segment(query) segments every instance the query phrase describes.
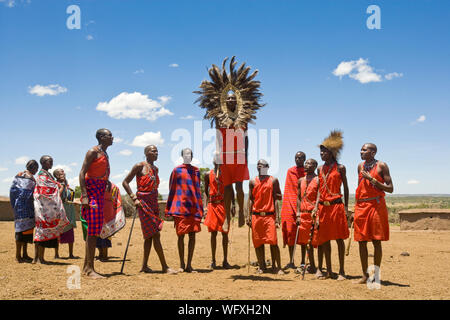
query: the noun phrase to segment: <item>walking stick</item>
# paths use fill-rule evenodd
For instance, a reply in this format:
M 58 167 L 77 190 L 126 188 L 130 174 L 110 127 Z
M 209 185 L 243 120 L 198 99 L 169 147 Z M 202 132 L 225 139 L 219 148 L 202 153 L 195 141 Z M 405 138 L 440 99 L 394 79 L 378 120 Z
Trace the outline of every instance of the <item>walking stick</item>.
M 348 256 L 349 254 L 350 247 L 351 243 L 351 240 L 353 236 L 354 225 L 354 221 L 352 221 L 351 228 L 351 233 L 349 239 L 347 241 L 347 245 L 345 255 Z
M 125 262 L 128 249 L 131 237 L 134 224 L 137 213 L 137 208 L 134 214 L 130 231 L 126 248 L 124 255 L 123 261 L 122 264 L 120 273 L 122 274 L 123 272 Z
M 232 226 L 233 224 L 233 218 L 230 213 L 229 230 L 229 236 L 228 240 L 229 246 L 229 253 L 230 261 L 232 261 L 232 242 L 234 226 Z M 232 208 L 231 210 L 233 210 Z M 234 207 L 234 204 L 233 205 Z
M 292 265 L 294 264 L 295 250 L 296 252 L 297 243 L 299 232 L 299 230 L 300 226 L 296 224 L 297 228 L 295 239 L 293 251 L 293 255 L 292 253 L 290 264 Z
M 250 240 L 251 230 L 251 226 L 248 226 L 248 273 L 250 273 Z

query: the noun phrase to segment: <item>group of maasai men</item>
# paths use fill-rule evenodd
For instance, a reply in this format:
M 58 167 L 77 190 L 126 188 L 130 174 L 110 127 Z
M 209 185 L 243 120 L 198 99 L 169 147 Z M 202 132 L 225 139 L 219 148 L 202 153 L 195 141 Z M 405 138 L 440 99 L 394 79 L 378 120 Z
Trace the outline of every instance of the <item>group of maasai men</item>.
M 231 217 L 236 215 L 235 201 L 237 197 L 240 228 L 247 222 L 257 257 L 258 273 L 268 272 L 264 244 L 270 245 L 272 273 L 285 274 L 285 270 L 291 268 L 298 272 L 314 273 L 318 279 L 336 278 L 343 281 L 346 277 L 344 269 L 345 247 L 344 240 L 349 238 L 349 220 L 354 225 L 354 240 L 358 242 L 363 276 L 359 283 L 366 283 L 368 263 L 367 241 L 372 241 L 374 248 L 374 264 L 379 267 L 381 263 L 382 253 L 381 241 L 389 240 L 388 212 L 384 198 L 386 192 L 394 192 L 388 166 L 384 163 L 375 159 L 377 148 L 373 143 L 365 143 L 361 149 L 362 163 L 357 167 L 359 176 L 354 214 L 350 215 L 348 210 L 349 196 L 345 166 L 337 162 L 343 144 L 341 132 L 333 132 L 320 146 L 321 167 L 315 159 L 307 159 L 303 151 L 295 154 L 295 166 L 287 171 L 284 195 L 282 195 L 278 179 L 268 174 L 269 165 L 264 159 L 257 162 L 258 175 L 249 181 L 248 215 L 244 218 L 244 197 L 242 185 L 244 180 L 249 180 L 247 161 L 232 164 L 224 163 L 217 153 L 214 159 L 214 168 L 201 177 L 199 169 L 191 164 L 193 157 L 192 149 L 187 148 L 182 150 L 183 163 L 173 169 L 170 177 L 165 216 L 173 218 L 178 241 L 180 268 L 176 270 L 170 268 L 166 262 L 160 236 L 163 225 L 158 206 L 158 168 L 153 164 L 158 158 L 158 148 L 152 144 L 144 149 L 146 160 L 135 164 L 121 184 L 137 208 L 144 240 L 141 272 L 152 272 L 147 263 L 153 243 L 164 273 L 195 272 L 192 263 L 197 233 L 201 231 L 201 220 L 211 233 L 211 268 L 216 269 L 216 245 L 218 232 L 222 233 L 223 257 L 222 268 L 227 269 L 233 268 L 228 261 L 229 234 Z M 34 262 L 44 263 L 44 247 L 54 247 L 58 239 L 73 238 L 73 228 L 76 224 L 73 212 L 64 204 L 73 200 L 73 193 L 68 186 L 63 170 L 55 170 L 54 176 L 48 172 L 54 163 L 51 157 L 43 156 L 40 161 L 42 168 L 34 180 L 39 165 L 33 160 L 27 163 L 26 170 L 17 175 L 11 188 L 11 203 L 15 212 L 15 220 L 17 251 L 16 259 L 20 262 L 29 260 L 26 244 L 34 240 L 36 251 Z M 109 180 L 110 169 L 107 148 L 113 144 L 113 135 L 108 129 L 99 129 L 96 133 L 98 144 L 87 152 L 79 176 L 81 195 L 81 216 L 86 225 L 86 247 L 83 274 L 95 278 L 103 278 L 94 270 L 94 259 L 95 249 L 103 228 L 105 211 L 105 194 L 116 188 Z M 290 262 L 282 269 L 276 229 L 280 226 L 278 201 L 282 200 L 281 225 L 284 245 L 289 247 Z M 337 241 L 340 268 L 336 277 L 332 271 L 331 240 Z M 293 263 L 296 244 L 301 245 L 301 265 L 297 269 Z M 206 205 L 204 210 L 201 188 L 201 178 L 204 182 Z M 134 194 L 129 183 L 136 177 L 137 190 Z M 313 247 L 318 247 L 318 264 L 316 268 Z M 188 249 L 186 262 L 184 238 L 188 234 Z M 326 272 L 322 269 L 325 255 Z M 69 256 L 73 259 L 73 245 Z M 306 256 L 310 264 L 304 262 Z

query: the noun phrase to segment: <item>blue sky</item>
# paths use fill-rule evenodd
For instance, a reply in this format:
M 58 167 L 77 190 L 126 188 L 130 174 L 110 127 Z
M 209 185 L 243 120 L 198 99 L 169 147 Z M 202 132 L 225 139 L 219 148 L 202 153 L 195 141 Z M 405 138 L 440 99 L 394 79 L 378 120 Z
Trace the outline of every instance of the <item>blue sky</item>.
M 8 195 L 11 178 L 24 168 L 23 159 L 39 159 L 42 154 L 52 154 L 55 165 L 65 166 L 68 177 L 74 186 L 86 151 L 96 143 L 94 136 L 98 128 L 109 127 L 117 141 L 109 150 L 113 182 L 120 184 L 127 170 L 143 158 L 143 143 L 158 142 L 161 192 L 165 194 L 170 173 L 174 166 L 171 154 L 178 141 L 171 141 L 172 133 L 178 129 L 189 130 L 194 143 L 194 121 L 201 121 L 204 113 L 194 102 L 197 96 L 192 93 L 207 76 L 207 68 L 235 54 L 239 64 L 243 62 L 258 70 L 265 107 L 258 112 L 256 124 L 249 127 L 256 130 L 279 130 L 278 169 L 271 172 L 284 184 L 286 170 L 294 164 L 294 153 L 299 150 L 320 161 L 318 145 L 334 128 L 343 129 L 345 145 L 340 162 L 346 165 L 351 193 L 356 189 L 356 172 L 361 144 L 371 141 L 379 145 L 378 157 L 390 166 L 396 193 L 450 193 L 450 148 L 448 123 L 450 119 L 450 3 L 446 1 L 206 1 L 140 1 L 96 0 L 76 1 L 0 0 L 0 125 L 0 195 Z M 77 4 L 81 11 L 81 29 L 68 30 L 66 7 Z M 381 29 L 368 30 L 366 8 L 374 4 L 381 9 Z M 256 164 L 250 164 L 251 177 L 256 174 Z M 202 133 L 210 127 L 205 119 L 202 123 Z M 98 110 L 101 103 L 109 112 Z

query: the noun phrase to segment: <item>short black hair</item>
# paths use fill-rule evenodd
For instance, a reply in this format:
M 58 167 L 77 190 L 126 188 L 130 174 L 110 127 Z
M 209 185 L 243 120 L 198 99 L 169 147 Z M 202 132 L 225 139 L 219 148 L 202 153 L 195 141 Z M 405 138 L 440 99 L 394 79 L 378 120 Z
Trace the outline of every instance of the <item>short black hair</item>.
M 103 136 L 107 134 L 107 132 L 109 132 L 111 131 L 105 128 L 101 128 L 96 131 L 96 138 L 99 142 L 100 140 Z
M 181 155 L 182 157 L 185 150 L 186 152 L 187 150 L 191 151 L 191 159 L 193 159 L 193 153 L 191 149 L 189 148 L 184 148 L 183 150 L 182 148 Z
M 39 161 L 41 165 L 41 167 L 47 158 L 48 158 L 52 159 L 52 157 L 48 155 L 43 155 L 40 159 L 40 161 Z
M 300 151 L 298 151 L 298 153 L 297 151 L 295 155 L 300 154 L 301 157 L 306 158 L 306 154 L 304 152 Z
M 269 167 L 269 164 L 266 160 L 262 159 L 261 159 L 257 161 L 259 162 L 257 163 L 261 162 L 265 167 Z
M 368 148 L 375 152 L 376 154 L 377 152 L 377 146 L 373 143 L 365 143 L 365 144 L 367 147 Z
M 39 165 L 37 161 L 35 160 L 29 160 L 26 165 L 26 169 L 29 170 L 31 170 L 33 168 L 39 168 Z
M 306 161 L 310 161 L 314 163 L 314 164 L 317 169 L 318 163 L 315 159 L 311 158 L 306 160 Z
M 155 146 L 157 145 L 149 145 L 147 146 L 146 146 L 144 150 L 144 154 L 146 154 L 149 148 L 150 149 L 152 147 L 158 148 Z

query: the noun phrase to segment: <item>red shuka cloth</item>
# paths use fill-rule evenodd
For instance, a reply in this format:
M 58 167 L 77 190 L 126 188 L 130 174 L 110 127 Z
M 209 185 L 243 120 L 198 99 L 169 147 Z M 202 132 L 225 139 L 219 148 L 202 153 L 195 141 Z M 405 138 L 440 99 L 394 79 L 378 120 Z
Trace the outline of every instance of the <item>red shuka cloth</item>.
M 204 225 L 208 227 L 208 232 L 218 231 L 224 233 L 222 227 L 225 221 L 226 215 L 224 205 L 224 186 L 221 174 L 217 180 L 213 169 L 209 174 L 209 196 L 208 209 L 206 217 L 204 221 Z
M 261 181 L 258 176 L 255 179 L 255 184 L 253 188 L 252 194 L 253 198 L 253 203 L 252 212 L 274 212 L 275 210 L 274 206 L 273 193 L 273 179 L 271 175 Z
M 103 154 L 102 156 L 92 161 L 87 172 L 85 176 L 85 179 L 91 179 L 108 180 L 110 172 L 109 161 L 106 155 Z
M 302 200 L 300 206 L 300 219 L 301 223 L 299 227 L 299 234 L 297 244 L 306 244 L 309 242 L 312 223 L 312 215 L 311 211 L 314 209 L 317 198 L 318 188 L 318 178 L 314 177 L 307 186 L 307 182 L 306 177 L 302 180 L 300 193 L 301 191 Z M 315 246 L 318 244 L 313 240 L 312 244 Z
M 288 169 L 286 177 L 281 212 L 281 224 L 282 229 L 283 241 L 284 245 L 290 246 L 294 245 L 296 232 L 296 224 L 297 198 L 298 194 L 297 193 L 298 181 L 301 177 L 305 176 L 305 172 L 303 167 L 299 168 L 295 166 Z
M 345 210 L 343 203 L 339 203 L 328 206 L 319 204 L 319 229 L 317 235 L 317 244 L 320 245 L 330 240 L 345 239 L 349 238 L 349 232 Z M 320 202 L 328 201 L 332 201 L 342 197 L 340 193 L 340 188 L 342 184 L 342 179 L 340 174 L 337 169 L 337 162 L 330 168 L 324 164 L 319 175 L 319 180 Z M 325 181 L 325 177 L 328 173 L 328 177 Z
M 224 184 L 226 186 L 236 182 L 241 182 L 245 180 L 249 180 L 249 174 L 246 157 L 245 156 L 245 141 L 246 129 L 236 129 L 232 127 L 230 128 L 218 128 L 220 135 L 216 138 L 222 141 L 218 143 L 221 147 L 221 160 L 222 158 L 221 172 Z
M 263 244 L 277 245 L 276 222 L 275 212 L 274 214 L 267 216 L 252 215 L 252 238 L 255 249 L 256 248 Z M 273 178 L 269 176 L 261 181 L 258 176 L 255 179 L 255 185 L 252 192 L 253 200 L 253 204 L 252 211 L 257 213 L 262 212 L 274 212 L 273 189 Z
M 354 216 L 354 241 L 369 241 L 374 240 L 389 241 L 389 233 L 388 212 L 385 200 L 385 193 L 371 184 L 368 180 L 363 178 L 361 172 L 359 175 L 359 184 L 356 190 L 356 200 Z M 384 183 L 384 179 L 377 172 L 378 164 L 371 170 L 370 175 L 381 183 Z M 374 198 L 378 196 L 378 199 L 368 201 L 360 202 L 357 200 Z

